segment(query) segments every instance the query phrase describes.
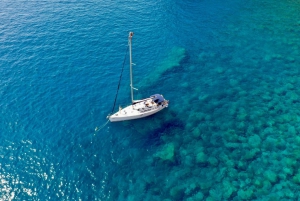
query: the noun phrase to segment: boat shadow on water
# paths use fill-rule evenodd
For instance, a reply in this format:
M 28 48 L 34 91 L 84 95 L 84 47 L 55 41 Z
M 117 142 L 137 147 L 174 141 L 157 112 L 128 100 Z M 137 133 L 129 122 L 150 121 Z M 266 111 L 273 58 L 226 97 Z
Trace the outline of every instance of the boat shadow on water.
M 176 131 L 180 130 L 184 131 L 184 122 L 177 118 L 176 112 L 169 108 L 169 109 L 162 112 L 158 114 L 141 119 L 124 122 L 123 123 L 125 126 L 130 128 L 134 130 L 137 135 L 139 135 L 143 136 L 144 140 L 143 147 L 145 148 L 149 147 L 158 146 L 164 143 L 163 138 L 164 135 L 172 135 L 172 130 L 176 130 Z

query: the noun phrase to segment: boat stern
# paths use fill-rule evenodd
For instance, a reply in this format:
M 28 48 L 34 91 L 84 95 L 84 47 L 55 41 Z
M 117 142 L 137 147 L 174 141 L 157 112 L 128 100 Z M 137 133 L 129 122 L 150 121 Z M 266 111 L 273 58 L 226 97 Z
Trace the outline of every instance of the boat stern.
M 163 95 L 159 94 L 155 94 L 149 97 L 153 100 L 151 101 L 155 102 L 157 105 L 161 105 L 163 106 L 168 107 L 169 101 L 164 98 Z

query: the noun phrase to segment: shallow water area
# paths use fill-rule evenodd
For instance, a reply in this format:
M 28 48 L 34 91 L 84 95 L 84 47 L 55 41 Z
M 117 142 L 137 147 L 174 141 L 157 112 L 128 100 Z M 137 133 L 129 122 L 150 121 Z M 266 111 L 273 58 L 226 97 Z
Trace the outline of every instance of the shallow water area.
M 33 2 L 0 2 L 0 21 L 0 113 L 0 156 L 1 160 L 0 171 L 1 184 L 0 200 L 209 200 L 298 200 L 300 179 L 299 164 L 299 109 L 300 23 L 300 2 L 293 1 L 272 2 L 268 0 L 247 2 L 197 1 L 150 1 L 82 2 L 71 1 Z M 134 85 L 138 90 L 134 92 L 137 99 L 160 93 L 170 101 L 169 107 L 155 115 L 139 120 L 107 124 L 103 129 L 105 118 L 111 111 L 127 46 L 128 31 L 136 32 L 133 39 Z M 127 58 L 117 101 L 117 105 L 125 106 L 130 102 L 128 58 Z

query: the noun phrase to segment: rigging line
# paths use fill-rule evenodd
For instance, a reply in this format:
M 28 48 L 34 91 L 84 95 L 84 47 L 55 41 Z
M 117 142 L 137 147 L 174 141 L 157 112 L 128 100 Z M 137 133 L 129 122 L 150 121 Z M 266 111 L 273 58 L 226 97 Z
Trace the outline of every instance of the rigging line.
M 111 113 L 112 114 L 114 110 L 116 101 L 117 99 L 118 93 L 120 86 L 121 81 L 124 68 L 124 66 L 128 52 L 129 47 L 128 45 L 126 52 L 123 63 L 122 70 L 120 76 L 117 90 L 115 98 L 113 107 Z M 97 132 L 98 133 L 101 130 L 108 124 L 109 120 L 107 120 L 107 122 L 103 124 L 100 128 L 96 127 L 95 130 L 95 134 L 94 134 L 95 136 Z M 109 114 L 108 117 L 110 116 Z
M 117 90 L 115 98 L 113 107 L 111 113 L 112 114 L 114 110 L 116 101 L 117 99 L 118 93 L 120 86 L 121 81 L 124 68 L 124 66 L 128 52 L 129 47 L 128 45 L 126 52 L 123 63 L 122 70 L 120 76 Z
M 96 135 L 96 133 L 97 133 L 101 130 L 108 124 L 109 120 L 107 120 L 107 122 L 103 124 L 100 128 L 96 127 L 95 130 L 95 134 L 94 135 Z

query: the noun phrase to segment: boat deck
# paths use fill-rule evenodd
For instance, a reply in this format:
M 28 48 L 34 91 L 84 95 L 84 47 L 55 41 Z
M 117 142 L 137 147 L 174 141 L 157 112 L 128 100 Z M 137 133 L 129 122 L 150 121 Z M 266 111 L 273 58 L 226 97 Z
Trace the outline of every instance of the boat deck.
M 145 99 L 145 100 L 138 102 L 137 102 L 122 109 L 117 112 L 109 117 L 110 121 L 121 121 L 125 120 L 136 119 L 148 116 L 153 114 L 159 111 L 168 106 L 168 102 L 164 102 L 166 103 L 164 104 L 159 105 L 152 101 L 152 99 Z

